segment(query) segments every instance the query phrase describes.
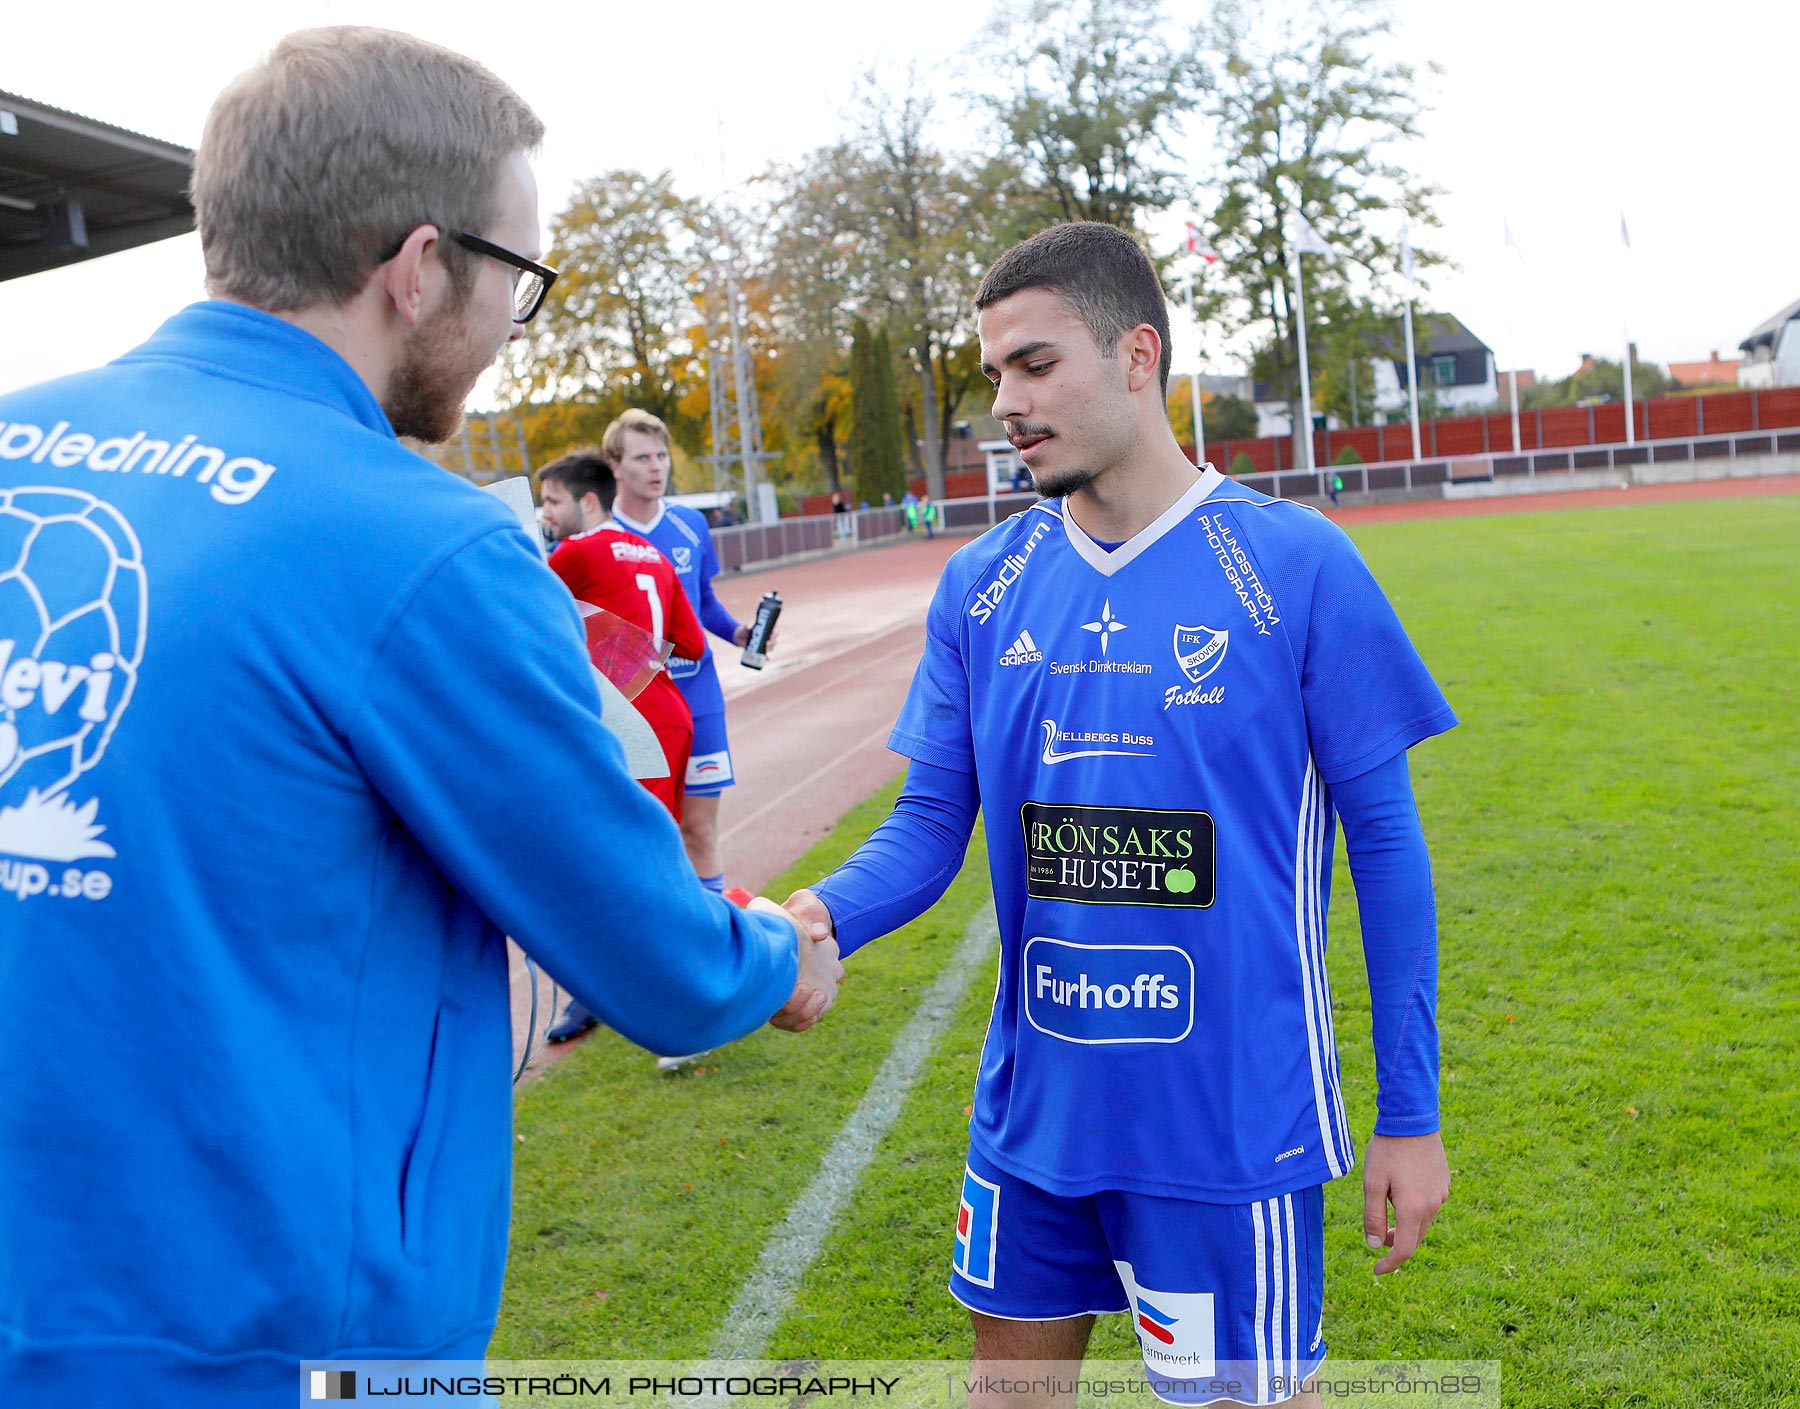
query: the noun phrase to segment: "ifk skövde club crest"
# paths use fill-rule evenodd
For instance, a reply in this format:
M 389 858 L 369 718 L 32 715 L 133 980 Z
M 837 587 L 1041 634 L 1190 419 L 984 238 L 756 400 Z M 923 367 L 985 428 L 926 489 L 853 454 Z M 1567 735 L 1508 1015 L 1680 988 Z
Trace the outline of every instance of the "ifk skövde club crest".
M 1197 684 L 1214 672 L 1222 663 L 1228 650 L 1229 630 L 1215 630 L 1206 626 L 1188 626 L 1178 625 L 1174 628 L 1173 647 L 1178 665 L 1189 680 Z

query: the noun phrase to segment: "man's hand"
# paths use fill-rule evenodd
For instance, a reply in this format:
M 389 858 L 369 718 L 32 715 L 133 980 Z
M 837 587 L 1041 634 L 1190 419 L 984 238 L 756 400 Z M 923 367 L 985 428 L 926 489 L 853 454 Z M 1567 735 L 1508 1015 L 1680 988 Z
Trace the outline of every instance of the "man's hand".
M 835 939 L 834 923 L 828 909 L 817 895 L 809 889 L 804 888 L 794 892 L 784 903 L 783 908 L 798 922 L 804 926 L 815 940 Z
M 798 978 L 792 997 L 770 1020 L 770 1024 L 786 1031 L 802 1032 L 811 1027 L 831 1006 L 844 971 L 838 956 L 838 945 L 828 931 L 822 938 L 808 932 L 811 925 L 760 895 L 751 901 L 748 909 L 781 915 L 795 927 L 799 960 Z
M 1371 1249 L 1390 1249 L 1373 1268 L 1378 1276 L 1395 1270 L 1413 1255 L 1449 1194 L 1451 1176 L 1439 1133 L 1413 1137 L 1371 1136 L 1365 1153 L 1363 1182 L 1365 1199 L 1364 1220 L 1365 1239 Z M 1395 1212 L 1391 1227 L 1387 1216 L 1389 1203 Z
M 735 646 L 748 646 L 750 642 L 750 625 L 747 621 L 733 633 L 731 639 L 731 644 Z M 763 642 L 763 650 L 770 651 L 775 650 L 775 638 L 781 634 L 781 623 L 776 621 L 774 630 L 769 633 L 769 639 Z

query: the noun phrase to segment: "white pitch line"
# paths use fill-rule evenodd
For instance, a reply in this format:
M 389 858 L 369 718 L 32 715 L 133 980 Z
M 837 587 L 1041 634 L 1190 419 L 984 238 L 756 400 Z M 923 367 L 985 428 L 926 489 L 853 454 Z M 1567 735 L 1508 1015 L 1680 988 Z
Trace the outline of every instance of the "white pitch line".
M 849 1200 L 883 1136 L 895 1120 L 928 1055 L 959 1006 L 973 972 L 994 949 L 999 933 L 991 899 L 971 922 L 949 963 L 939 974 L 896 1039 L 858 1107 L 845 1122 L 813 1178 L 761 1252 L 758 1265 L 739 1292 L 710 1348 L 715 1360 L 757 1359 L 790 1308 L 798 1285 L 817 1256 L 834 1221 Z

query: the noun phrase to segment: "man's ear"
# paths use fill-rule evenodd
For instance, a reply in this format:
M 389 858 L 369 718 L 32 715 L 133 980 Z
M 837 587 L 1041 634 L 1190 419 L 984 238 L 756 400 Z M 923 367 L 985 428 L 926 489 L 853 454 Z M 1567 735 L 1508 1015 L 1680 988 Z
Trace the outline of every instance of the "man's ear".
M 425 224 L 417 227 L 407 236 L 396 255 L 379 269 L 376 276 L 383 293 L 399 317 L 409 325 L 416 325 L 422 316 L 427 299 L 427 287 L 441 271 L 437 267 L 437 247 L 440 236 L 436 226 Z
M 1128 390 L 1135 394 L 1152 381 L 1160 379 L 1160 365 L 1163 348 L 1161 337 L 1150 324 L 1139 324 L 1125 334 L 1121 344 L 1121 354 L 1124 359 Z
M 606 518 L 605 507 L 601 504 L 599 496 L 596 491 L 589 491 L 581 497 L 578 506 L 585 520 L 589 519 L 597 521 Z

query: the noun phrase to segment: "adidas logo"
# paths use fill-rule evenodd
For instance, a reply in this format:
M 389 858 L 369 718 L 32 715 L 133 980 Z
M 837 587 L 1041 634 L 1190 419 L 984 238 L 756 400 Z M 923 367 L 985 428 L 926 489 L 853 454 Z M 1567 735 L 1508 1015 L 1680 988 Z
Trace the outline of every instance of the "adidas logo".
M 998 663 L 1002 666 L 1022 665 L 1041 661 L 1044 657 L 1028 631 L 1023 631 L 1000 658 Z

